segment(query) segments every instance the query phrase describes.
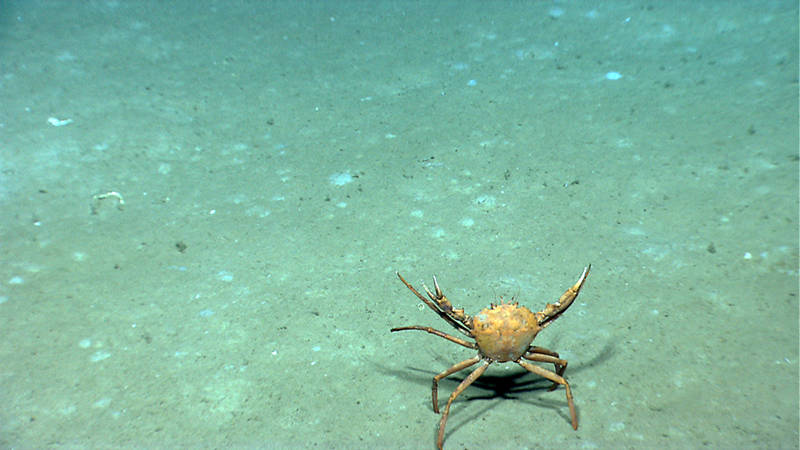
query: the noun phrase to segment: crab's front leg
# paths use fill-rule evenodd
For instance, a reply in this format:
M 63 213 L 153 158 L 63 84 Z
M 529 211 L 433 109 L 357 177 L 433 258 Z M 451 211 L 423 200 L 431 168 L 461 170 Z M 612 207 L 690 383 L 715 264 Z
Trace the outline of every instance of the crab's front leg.
M 542 311 L 536 313 L 536 315 L 539 325 L 543 328 L 559 317 L 564 312 L 567 310 L 577 297 L 591 268 L 591 264 L 586 267 L 578 280 L 573 286 L 566 290 L 559 299 L 559 300 L 552 304 L 548 303 Z
M 464 313 L 463 309 L 455 309 L 451 303 L 442 292 L 434 275 L 435 296 L 423 283 L 423 287 L 429 297 L 427 298 L 421 294 L 397 272 L 395 272 L 404 285 L 410 290 L 424 303 L 457 330 L 467 336 L 472 337 L 471 328 L 471 320 L 469 316 Z
M 462 308 L 456 309 L 443 293 L 438 284 L 438 282 L 435 276 L 433 276 L 435 291 L 435 296 L 424 283 L 423 286 L 428 296 L 449 316 L 463 324 L 468 328 L 470 328 L 470 316 L 466 314 Z

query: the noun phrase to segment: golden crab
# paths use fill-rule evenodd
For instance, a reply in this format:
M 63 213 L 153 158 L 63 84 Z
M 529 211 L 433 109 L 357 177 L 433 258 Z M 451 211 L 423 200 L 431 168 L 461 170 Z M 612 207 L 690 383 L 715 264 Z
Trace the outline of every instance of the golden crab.
M 564 385 L 573 428 L 577 431 L 578 423 L 570 385 L 563 376 L 569 362 L 559 358 L 559 354 L 546 348 L 530 345 L 538 333 L 567 310 L 577 297 L 591 268 L 590 264 L 584 270 L 576 283 L 566 291 L 555 303 L 549 304 L 541 311 L 534 313 L 524 306 L 519 306 L 517 302 L 492 304 L 472 317 L 464 313 L 464 309 L 456 309 L 442 292 L 434 276 L 434 293 L 424 285 L 428 298 L 422 295 L 397 272 L 399 279 L 421 300 L 454 328 L 476 342 L 471 342 L 426 326 L 411 326 L 392 328 L 391 332 L 406 330 L 419 330 L 438 336 L 465 347 L 478 350 L 478 355 L 458 363 L 433 378 L 432 399 L 434 412 L 438 414 L 438 382 L 446 377 L 481 362 L 483 363 L 465 378 L 450 395 L 440 420 L 436 447 L 442 450 L 445 427 L 451 404 L 463 391 L 485 372 L 492 363 L 514 362 L 529 371 L 553 382 L 552 391 L 560 385 Z M 524 360 L 554 364 L 555 372 L 530 363 Z

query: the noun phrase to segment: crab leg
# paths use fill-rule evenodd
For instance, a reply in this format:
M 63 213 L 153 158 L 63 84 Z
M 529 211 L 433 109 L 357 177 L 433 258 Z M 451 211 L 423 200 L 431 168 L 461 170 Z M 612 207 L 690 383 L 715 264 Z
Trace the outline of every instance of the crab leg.
M 437 445 L 440 450 L 443 448 L 443 441 L 446 422 L 449 414 L 449 410 L 452 403 L 464 390 L 483 374 L 492 362 L 487 360 L 483 364 L 476 369 L 466 378 L 462 381 L 449 397 L 447 404 L 440 420 L 437 442 Z
M 477 363 L 482 359 L 479 355 L 472 358 L 465 360 L 454 365 L 445 371 L 437 375 L 433 378 L 432 391 L 432 397 L 433 409 L 435 413 L 439 414 L 438 399 L 438 382 L 450 375 L 467 368 Z
M 569 383 L 562 377 L 538 366 L 520 360 L 516 362 L 522 367 L 535 374 L 543 377 L 558 384 L 564 385 L 566 392 L 566 396 L 570 412 L 573 429 L 577 430 L 578 426 L 577 416 Z
M 557 376 L 563 376 L 565 370 L 566 370 L 568 362 L 565 360 L 559 358 L 557 353 L 541 347 L 532 347 L 527 353 L 522 356 L 526 360 L 549 363 L 553 363 L 555 367 Z M 549 391 L 555 390 L 559 384 L 555 382 L 549 389 Z
M 471 349 L 478 349 L 476 344 L 447 334 L 431 327 L 423 326 L 407 326 L 405 327 L 401 327 L 393 328 L 389 331 L 393 332 L 407 330 L 417 330 L 424 331 L 437 336 L 441 337 L 450 341 Z

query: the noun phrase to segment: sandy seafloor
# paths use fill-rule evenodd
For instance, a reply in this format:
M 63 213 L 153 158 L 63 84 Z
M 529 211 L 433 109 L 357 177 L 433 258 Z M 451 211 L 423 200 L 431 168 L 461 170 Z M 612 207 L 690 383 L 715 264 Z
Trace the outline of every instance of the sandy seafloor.
M 796 1 L 666 2 L 273 2 L 3 1 L 0 24 L 0 446 L 14 448 L 73 447 L 434 448 L 438 419 L 430 405 L 430 377 L 475 353 L 423 332 L 388 333 L 391 326 L 428 325 L 455 333 L 398 281 L 396 270 L 417 286 L 436 274 L 449 299 L 473 314 L 502 296 L 539 310 L 574 283 L 586 263 L 594 267 L 576 304 L 534 341 L 566 357 L 581 427 L 572 430 L 563 389 L 548 393 L 548 383 L 513 364 L 495 365 L 454 403 L 446 433 L 446 448 L 798 448 L 798 11 Z M 441 382 L 441 404 L 467 372 Z

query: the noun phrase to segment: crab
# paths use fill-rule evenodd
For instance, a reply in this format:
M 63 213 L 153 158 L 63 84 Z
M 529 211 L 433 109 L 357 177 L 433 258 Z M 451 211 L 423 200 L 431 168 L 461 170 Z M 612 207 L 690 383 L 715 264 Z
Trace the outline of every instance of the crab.
M 571 388 L 564 375 L 568 362 L 551 350 L 531 344 L 537 334 L 567 310 L 578 296 L 591 267 L 589 264 L 574 285 L 565 291 L 555 303 L 548 303 L 543 310 L 535 313 L 513 301 L 506 303 L 501 299 L 499 304 L 492 304 L 474 316 L 467 315 L 463 309 L 456 309 L 443 293 L 434 275 L 434 293 L 422 284 L 428 298 L 422 295 L 397 272 L 399 278 L 420 300 L 460 333 L 474 340 L 474 342 L 460 338 L 426 326 L 410 326 L 391 328 L 391 332 L 410 330 L 424 331 L 478 352 L 476 356 L 457 363 L 434 377 L 432 385 L 432 401 L 434 413 L 439 413 L 438 396 L 438 382 L 447 377 L 481 362 L 456 388 L 449 397 L 440 420 L 437 439 L 437 447 L 442 450 L 445 428 L 452 403 L 464 390 L 474 382 L 494 363 L 514 362 L 528 371 L 552 381 L 551 392 L 560 385 L 564 386 L 573 429 L 577 430 L 578 424 Z M 527 362 L 529 361 L 554 364 L 555 372 Z

